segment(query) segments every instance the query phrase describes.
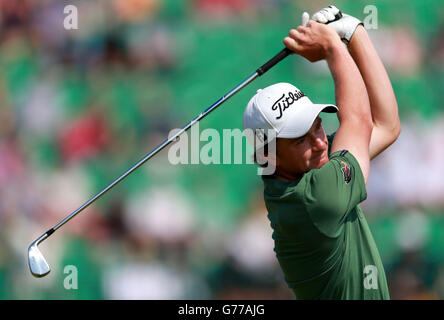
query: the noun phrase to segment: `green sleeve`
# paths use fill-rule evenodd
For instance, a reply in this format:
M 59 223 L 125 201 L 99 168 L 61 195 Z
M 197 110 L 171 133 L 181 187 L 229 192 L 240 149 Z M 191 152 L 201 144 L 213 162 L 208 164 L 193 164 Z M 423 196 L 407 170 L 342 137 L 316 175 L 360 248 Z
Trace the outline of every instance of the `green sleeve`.
M 319 169 L 311 170 L 307 175 L 306 187 L 304 194 L 305 204 L 309 215 L 315 226 L 324 234 L 330 237 L 337 237 L 340 233 L 347 216 L 358 204 L 366 199 L 367 195 L 364 179 L 360 166 L 355 157 L 348 150 L 343 150 L 331 154 L 327 163 Z

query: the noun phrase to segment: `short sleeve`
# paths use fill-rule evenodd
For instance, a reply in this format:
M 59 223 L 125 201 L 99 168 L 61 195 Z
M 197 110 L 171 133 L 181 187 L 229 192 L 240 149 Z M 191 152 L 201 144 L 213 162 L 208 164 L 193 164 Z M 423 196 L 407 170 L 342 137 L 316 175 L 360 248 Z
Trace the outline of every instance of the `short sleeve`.
M 311 170 L 307 175 L 306 188 L 304 194 L 304 200 L 308 213 L 314 224 L 321 232 L 328 236 L 333 237 L 338 236 L 342 226 L 348 215 L 358 204 L 366 199 L 367 195 L 364 179 L 360 166 L 356 159 L 351 153 L 346 150 L 342 150 L 331 154 L 327 163 L 319 169 Z

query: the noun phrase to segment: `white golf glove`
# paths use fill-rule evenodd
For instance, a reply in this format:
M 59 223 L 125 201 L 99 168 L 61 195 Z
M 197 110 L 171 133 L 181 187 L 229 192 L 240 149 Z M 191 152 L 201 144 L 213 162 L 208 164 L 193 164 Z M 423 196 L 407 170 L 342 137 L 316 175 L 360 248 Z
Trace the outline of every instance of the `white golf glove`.
M 331 5 L 325 8 L 324 8 L 312 15 L 312 20 L 316 21 L 320 23 L 327 24 L 335 30 L 341 39 L 349 43 L 358 25 L 364 25 L 360 20 L 352 16 L 345 14 L 341 13 L 339 9 Z M 342 17 L 335 21 L 338 17 L 334 17 L 339 14 L 342 14 Z

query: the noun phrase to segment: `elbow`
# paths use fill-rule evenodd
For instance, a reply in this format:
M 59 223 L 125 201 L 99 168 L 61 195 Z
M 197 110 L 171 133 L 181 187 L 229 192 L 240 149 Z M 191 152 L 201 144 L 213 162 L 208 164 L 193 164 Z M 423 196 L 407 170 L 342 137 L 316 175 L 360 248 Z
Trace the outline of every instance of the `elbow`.
M 393 122 L 392 126 L 391 126 L 386 129 L 390 144 L 394 143 L 398 138 L 400 136 L 401 130 L 401 124 L 399 118 L 397 118 L 396 121 Z
M 393 134 L 393 140 L 394 138 L 393 142 L 397 140 L 400 135 L 401 131 L 401 124 L 399 120 L 399 118 L 396 124 L 392 134 Z
M 386 138 L 390 144 L 394 143 L 399 137 L 401 133 L 401 124 L 398 112 L 398 107 L 395 101 L 394 105 L 386 109 L 390 111 L 381 119 L 373 119 L 375 129 L 377 127 L 378 129 L 383 131 Z
M 394 122 L 391 126 L 386 126 L 382 128 L 378 127 L 377 127 L 380 134 L 382 133 L 384 137 L 385 141 L 385 148 L 389 147 L 391 145 L 397 140 L 400 135 L 401 131 L 401 125 L 399 121 L 399 120 Z

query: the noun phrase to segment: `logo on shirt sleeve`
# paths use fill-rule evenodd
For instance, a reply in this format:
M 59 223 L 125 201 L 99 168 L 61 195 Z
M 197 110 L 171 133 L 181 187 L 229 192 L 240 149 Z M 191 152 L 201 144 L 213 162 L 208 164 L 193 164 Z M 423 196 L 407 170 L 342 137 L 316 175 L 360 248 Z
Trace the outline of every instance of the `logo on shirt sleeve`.
M 351 180 L 352 172 L 352 167 L 351 167 L 346 163 L 343 161 L 341 161 L 341 172 L 342 170 L 344 180 L 346 184 L 349 184 Z

